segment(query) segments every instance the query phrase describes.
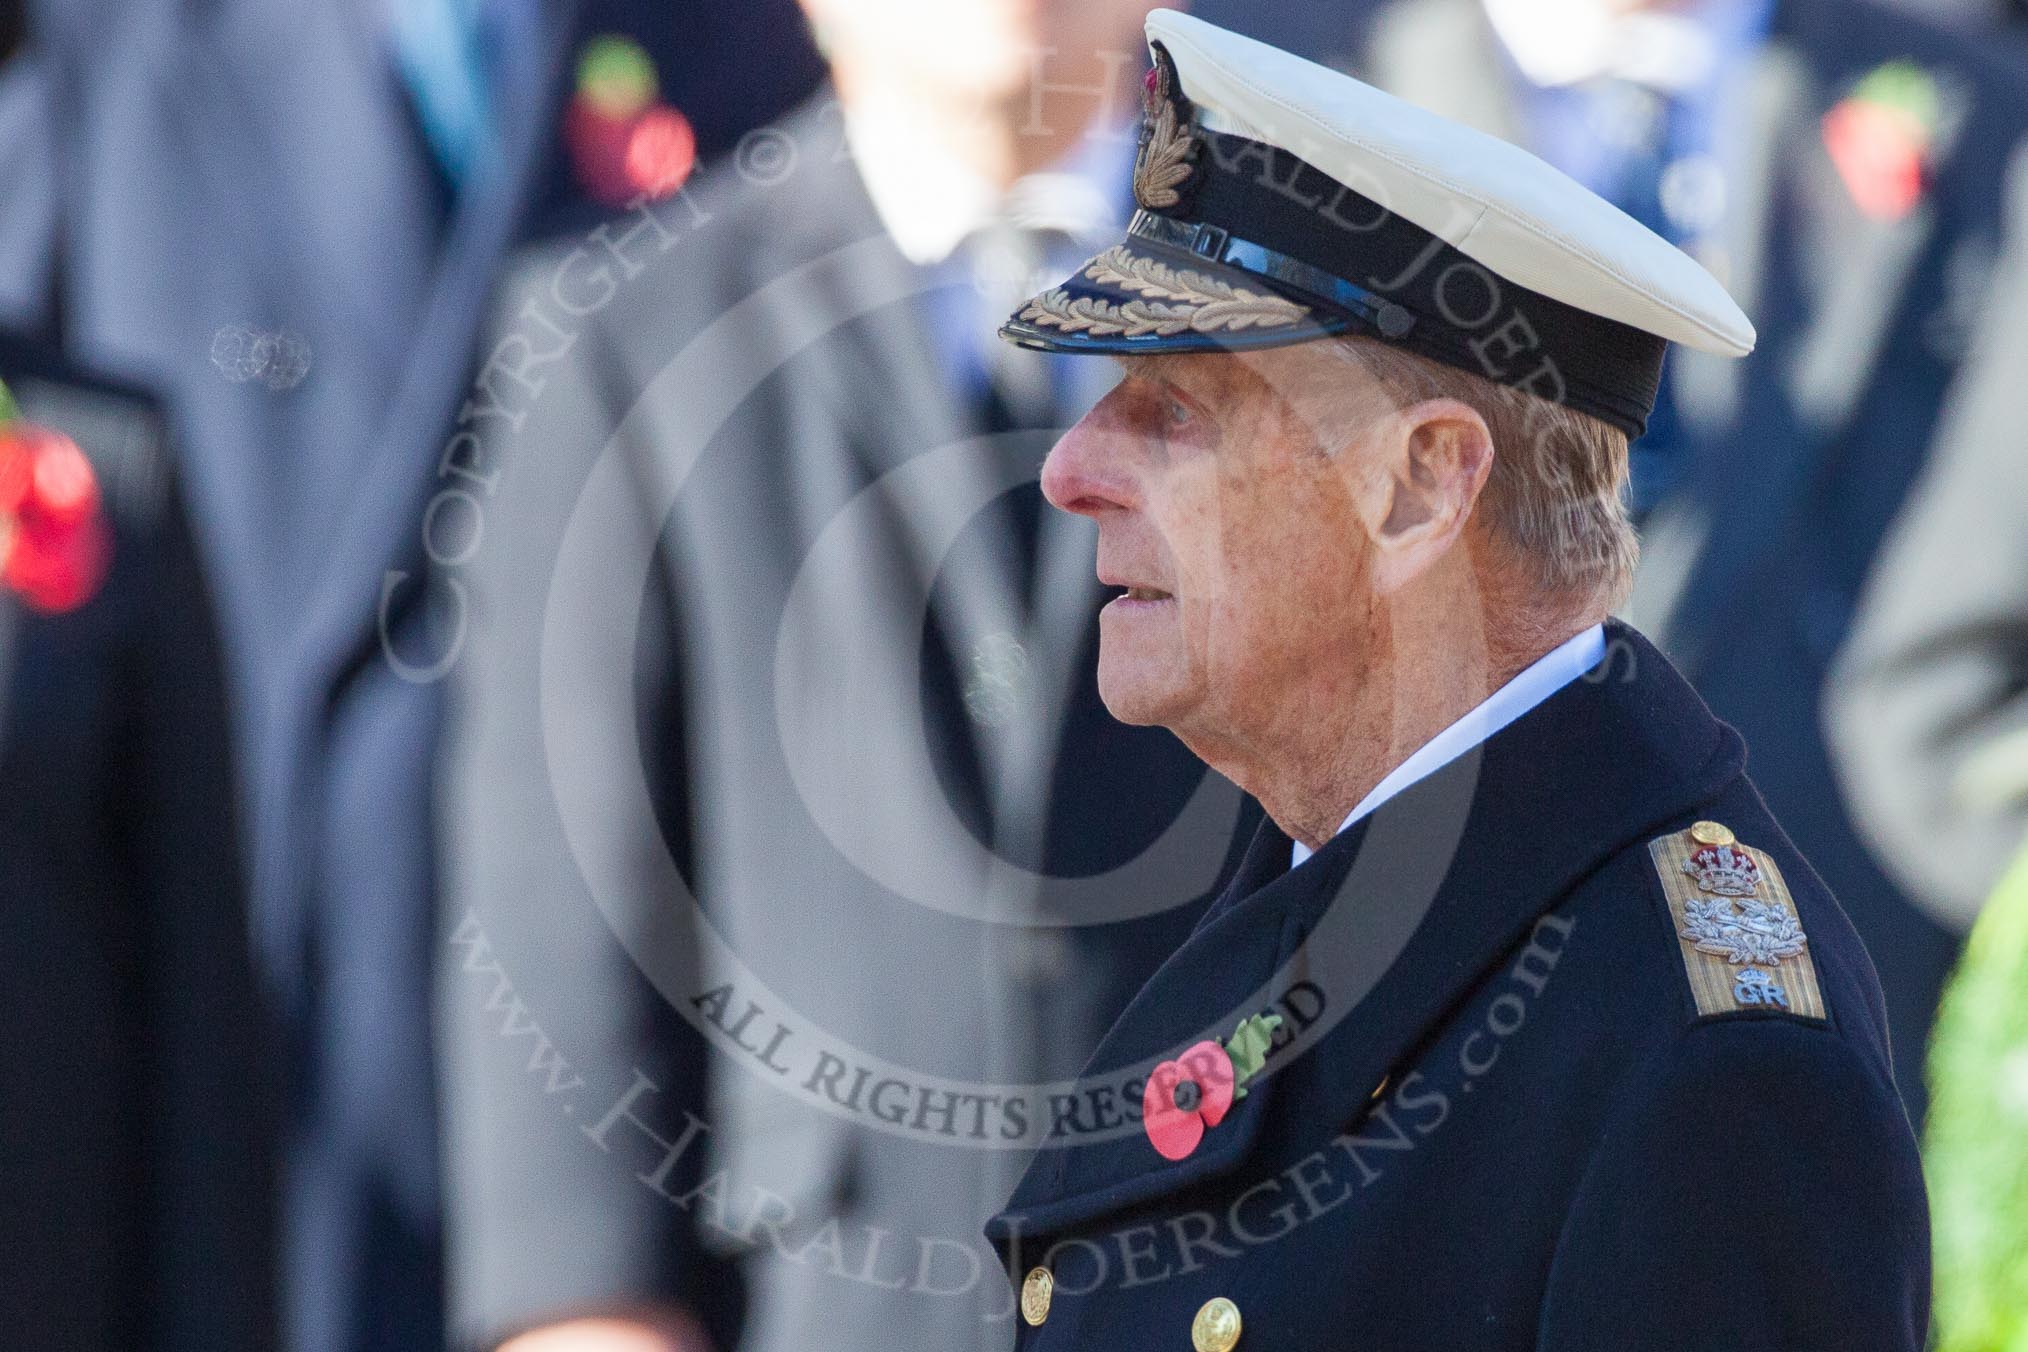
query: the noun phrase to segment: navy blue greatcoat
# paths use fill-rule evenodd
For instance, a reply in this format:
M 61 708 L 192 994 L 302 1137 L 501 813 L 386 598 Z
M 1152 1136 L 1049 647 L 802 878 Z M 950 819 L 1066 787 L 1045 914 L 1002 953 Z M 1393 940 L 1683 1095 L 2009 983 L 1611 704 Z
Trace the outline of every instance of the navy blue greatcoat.
M 1122 1127 L 1042 1152 L 988 1231 L 1026 1297 L 1019 1349 L 1235 1347 L 1197 1320 L 1210 1301 L 1230 1301 L 1241 1352 L 1281 1349 L 1708 1349 L 1712 1352 L 1919 1350 L 1928 1324 L 1928 1216 L 1916 1148 L 1892 1081 L 1881 996 L 1869 960 L 1831 894 L 1782 833 L 1744 772 L 1744 748 L 1645 638 L 1612 624 L 1606 662 L 1289 870 L 1289 839 L 1266 823 L 1233 885 L 1109 1031 L 1086 1074 L 1129 1104 Z M 1790 1006 L 1738 1003 L 1726 984 L 1700 1008 L 1692 973 L 1752 971 L 1697 951 L 1680 934 L 1650 842 L 1721 822 L 1784 878 L 1815 978 L 1782 973 Z M 1146 1067 L 1271 1006 L 1285 1017 L 1263 1071 L 1185 1159 L 1166 1161 L 1135 1122 Z

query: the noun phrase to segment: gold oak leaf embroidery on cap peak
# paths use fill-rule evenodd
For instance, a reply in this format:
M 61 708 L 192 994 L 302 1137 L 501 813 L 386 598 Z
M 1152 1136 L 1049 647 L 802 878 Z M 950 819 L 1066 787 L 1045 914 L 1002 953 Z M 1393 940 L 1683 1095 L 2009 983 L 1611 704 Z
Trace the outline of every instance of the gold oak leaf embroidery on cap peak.
M 1082 275 L 1091 281 L 1119 287 L 1144 298 L 1120 303 L 1093 297 L 1073 299 L 1061 287 L 1036 297 L 1021 313 L 1021 319 L 1072 332 L 1088 331 L 1097 336 L 1154 334 L 1167 336 L 1186 331 L 1206 332 L 1283 327 L 1299 323 L 1310 315 L 1309 308 L 1271 293 L 1255 292 L 1190 269 L 1175 268 L 1115 245 L 1091 261 Z

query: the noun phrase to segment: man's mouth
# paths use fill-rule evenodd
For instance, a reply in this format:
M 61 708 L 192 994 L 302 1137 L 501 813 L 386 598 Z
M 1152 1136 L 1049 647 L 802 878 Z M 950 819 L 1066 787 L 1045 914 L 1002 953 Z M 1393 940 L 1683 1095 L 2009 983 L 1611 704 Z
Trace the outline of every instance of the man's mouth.
M 1102 562 L 1098 571 L 1098 579 L 1102 586 L 1119 589 L 1120 594 L 1115 596 L 1110 605 L 1131 608 L 1171 601 L 1175 598 L 1169 591 L 1132 579 L 1125 571 Z

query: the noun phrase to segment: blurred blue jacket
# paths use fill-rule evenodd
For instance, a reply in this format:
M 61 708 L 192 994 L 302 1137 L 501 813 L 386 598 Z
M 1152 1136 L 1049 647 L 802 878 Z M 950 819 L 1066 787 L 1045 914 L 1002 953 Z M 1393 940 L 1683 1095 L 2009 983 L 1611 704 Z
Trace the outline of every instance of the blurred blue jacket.
M 165 393 L 201 555 L 216 584 L 240 764 L 255 964 L 284 1036 L 285 1123 L 275 1144 L 280 1194 L 280 1332 L 239 1316 L 269 1297 L 238 1278 L 271 1237 L 226 1231 L 186 1270 L 218 1274 L 211 1287 L 174 1283 L 157 1292 L 150 1347 L 316 1351 L 439 1347 L 442 1266 L 430 969 L 440 961 L 430 780 L 441 705 L 434 680 L 457 641 L 462 592 L 453 569 L 427 567 L 474 545 L 484 519 L 476 497 L 427 514 L 470 377 L 499 258 L 557 196 L 556 127 L 563 73 L 581 32 L 651 27 L 678 43 L 686 6 L 569 0 L 526 7 L 534 79 L 497 110 L 501 172 L 463 193 L 446 188 L 393 59 L 381 0 L 51 0 L 31 6 L 30 49 L 0 77 L 0 317 L 59 336 L 67 352 Z M 727 61 L 724 45 L 700 47 L 691 74 L 713 90 L 749 75 L 730 116 L 766 117 L 771 90 L 815 76 L 813 59 L 765 43 L 745 62 Z

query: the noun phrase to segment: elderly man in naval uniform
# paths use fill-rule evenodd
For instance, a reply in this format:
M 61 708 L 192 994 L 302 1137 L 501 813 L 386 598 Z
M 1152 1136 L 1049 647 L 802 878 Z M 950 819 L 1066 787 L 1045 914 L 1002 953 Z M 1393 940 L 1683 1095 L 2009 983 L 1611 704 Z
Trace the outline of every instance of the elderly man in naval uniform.
M 1026 346 L 1112 356 L 1122 381 L 1049 455 L 1042 486 L 1053 505 L 1097 522 L 1099 578 L 1122 591 L 1103 612 L 1099 688 L 1117 718 L 1171 728 L 1200 758 L 1256 795 L 1268 814 L 1233 885 L 1112 1026 L 1084 1074 L 1132 1104 L 1117 1131 L 1040 1155 L 988 1230 L 1019 1289 L 1019 1347 L 1258 1349 L 1920 1349 L 1928 1322 L 1927 1212 L 1917 1154 L 1893 1087 L 1874 971 L 1837 904 L 1770 815 L 1744 771 L 1745 749 L 1638 633 L 1609 619 L 1637 557 L 1623 502 L 1629 439 L 1641 434 L 1670 342 L 1735 357 L 1752 349 L 1752 326 L 1713 278 L 1662 239 L 1531 156 L 1281 52 L 1167 10 L 1150 17 L 1151 73 L 1129 237 L 1020 309 L 1002 335 Z

